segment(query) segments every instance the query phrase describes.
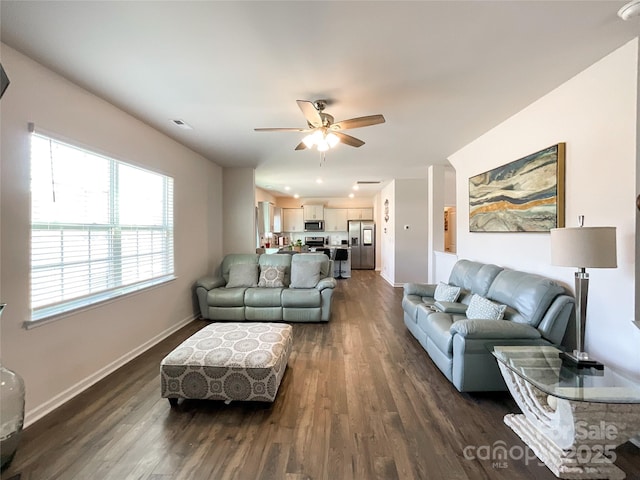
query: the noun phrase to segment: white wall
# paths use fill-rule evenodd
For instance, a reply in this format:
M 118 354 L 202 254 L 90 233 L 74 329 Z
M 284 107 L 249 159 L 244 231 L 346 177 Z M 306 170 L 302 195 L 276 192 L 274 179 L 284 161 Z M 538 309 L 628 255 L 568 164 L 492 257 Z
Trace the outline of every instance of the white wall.
M 223 221 L 224 253 L 255 253 L 257 244 L 256 229 L 256 203 L 255 170 L 251 168 L 224 168 L 223 173 L 224 192 L 223 197 Z
M 375 209 L 379 211 L 380 250 L 381 276 L 391 285 L 400 286 L 408 282 L 426 282 L 428 277 L 428 212 L 427 179 L 395 179 L 381 191 L 377 199 L 378 204 Z M 389 220 L 385 222 L 385 201 L 389 200 Z
M 429 235 L 428 208 L 429 204 L 427 179 L 396 179 L 395 184 L 395 217 L 394 221 L 395 227 L 395 267 L 394 284 L 399 285 L 409 282 L 424 282 L 428 281 L 429 252 L 428 247 Z
M 380 224 L 377 230 L 380 230 L 380 239 L 379 243 L 380 247 L 380 275 L 391 285 L 395 285 L 395 188 L 395 181 L 392 181 L 382 189 L 379 196 L 380 202 Z M 385 201 L 389 201 L 388 212 L 389 219 L 385 221 Z
M 26 384 L 27 424 L 32 422 L 192 319 L 196 312 L 192 289 L 195 280 L 220 261 L 222 240 L 219 227 L 222 221 L 221 168 L 107 103 L 3 44 L 0 53 L 11 83 L 1 101 L 1 257 L 0 299 L 8 304 L 3 314 L 0 331 L 2 363 L 22 375 Z M 161 286 L 128 296 L 26 331 L 21 324 L 30 317 L 29 295 L 30 235 L 30 160 L 28 122 L 123 161 L 167 174 L 174 178 L 175 264 L 177 279 Z
M 255 188 L 255 202 L 256 206 L 261 202 L 269 202 L 275 205 L 279 206 L 277 202 L 278 202 L 278 198 L 273 195 L 269 192 L 263 189 L 259 188 Z
M 566 226 L 575 226 L 578 214 L 585 214 L 587 226 L 617 226 L 618 269 L 589 269 L 590 282 L 586 342 L 586 350 L 606 363 L 617 366 L 640 376 L 640 331 L 630 323 L 634 317 L 635 263 L 635 193 L 637 149 L 638 43 L 636 38 L 451 156 L 449 160 L 457 171 L 457 204 L 458 256 L 542 274 L 560 280 L 572 290 L 574 269 L 550 266 L 549 234 L 528 233 L 469 233 L 468 228 L 468 178 L 560 142 L 566 142 Z

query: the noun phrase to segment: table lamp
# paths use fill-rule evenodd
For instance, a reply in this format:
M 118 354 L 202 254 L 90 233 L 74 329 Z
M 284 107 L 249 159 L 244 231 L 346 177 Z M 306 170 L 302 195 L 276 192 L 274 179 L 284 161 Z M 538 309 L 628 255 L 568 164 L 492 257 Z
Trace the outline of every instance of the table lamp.
M 579 269 L 575 274 L 576 316 L 576 348 L 573 353 L 563 352 L 560 356 L 569 363 L 580 368 L 588 367 L 603 368 L 602 364 L 590 358 L 584 350 L 584 346 L 589 278 L 586 268 L 617 268 L 616 243 L 616 227 L 583 227 L 584 216 L 578 216 L 579 227 L 573 228 L 558 228 L 550 230 L 551 238 L 551 265 L 576 267 Z

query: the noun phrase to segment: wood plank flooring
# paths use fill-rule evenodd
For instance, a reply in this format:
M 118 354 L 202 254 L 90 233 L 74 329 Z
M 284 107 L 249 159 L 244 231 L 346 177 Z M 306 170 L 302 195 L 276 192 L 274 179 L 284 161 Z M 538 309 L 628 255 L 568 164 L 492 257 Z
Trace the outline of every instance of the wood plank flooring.
M 460 394 L 444 377 L 403 325 L 401 303 L 402 289 L 391 287 L 373 271 L 354 271 L 352 279 L 340 280 L 334 295 L 332 321 L 327 324 L 294 324 L 294 347 L 277 398 L 273 404 L 188 401 L 171 410 L 168 400 L 160 398 L 159 362 L 171 349 L 206 324 L 202 321 L 195 321 L 25 430 L 18 452 L 10 468 L 1 475 L 3 480 L 19 475 L 21 480 L 86 479 L 140 480 L 263 479 L 305 480 L 310 479 L 381 479 L 388 480 L 455 479 L 555 479 L 554 475 L 535 459 L 510 458 L 505 462 L 465 458 L 464 450 L 491 449 L 495 442 L 502 442 L 516 454 L 524 451 L 524 445 L 502 421 L 504 415 L 518 410 L 508 393 L 480 394 Z M 617 465 L 627 472 L 627 479 L 640 480 L 640 454 L 637 448 L 628 442 L 617 450 Z

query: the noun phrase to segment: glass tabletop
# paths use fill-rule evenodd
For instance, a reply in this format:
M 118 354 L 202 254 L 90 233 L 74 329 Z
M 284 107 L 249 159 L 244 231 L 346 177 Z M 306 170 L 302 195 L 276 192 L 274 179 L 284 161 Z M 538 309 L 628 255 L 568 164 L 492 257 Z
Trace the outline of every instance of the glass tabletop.
M 640 403 L 640 381 L 628 377 L 605 366 L 604 370 L 598 370 L 594 368 L 585 368 L 579 369 L 564 363 L 559 356 L 560 350 L 550 346 L 494 346 L 492 352 L 498 361 L 517 375 L 547 394 L 569 400 L 602 403 Z

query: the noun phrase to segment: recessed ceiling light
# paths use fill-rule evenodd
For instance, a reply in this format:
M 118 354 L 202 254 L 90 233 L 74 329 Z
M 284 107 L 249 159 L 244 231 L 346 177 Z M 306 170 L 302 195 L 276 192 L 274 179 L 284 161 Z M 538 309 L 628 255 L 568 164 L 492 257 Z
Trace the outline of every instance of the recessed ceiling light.
M 175 119 L 171 120 L 173 124 L 182 129 L 188 130 L 192 130 L 193 128 L 181 119 Z
M 285 186 L 284 189 L 285 191 L 289 191 L 290 189 L 290 187 L 289 186 Z
M 354 193 L 350 193 L 349 196 L 349 198 L 354 198 L 355 194 L 354 196 Z
M 317 184 L 322 184 L 323 182 L 321 178 L 317 178 L 316 181 Z
M 359 190 L 359 186 L 358 184 L 354 184 L 352 188 L 352 189 L 356 191 Z
M 299 194 L 294 194 L 294 198 L 297 198 L 295 199 L 299 198 Z

